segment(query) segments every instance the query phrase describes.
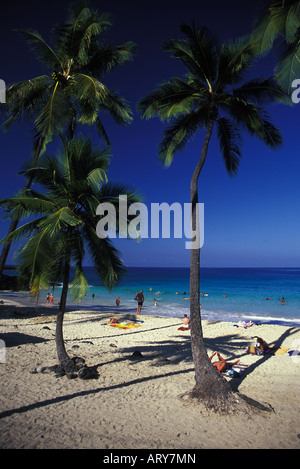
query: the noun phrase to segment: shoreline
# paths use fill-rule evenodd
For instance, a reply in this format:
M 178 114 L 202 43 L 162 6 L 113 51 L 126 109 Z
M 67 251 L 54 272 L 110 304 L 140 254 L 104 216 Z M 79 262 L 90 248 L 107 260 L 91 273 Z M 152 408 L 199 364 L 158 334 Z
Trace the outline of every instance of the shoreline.
M 56 365 L 55 334 L 56 309 L 42 306 L 37 309 L 12 304 L 0 306 L 0 338 L 6 342 L 6 360 L 0 366 L 1 408 L 0 448 L 73 449 L 220 449 L 224 448 L 241 449 L 293 449 L 300 448 L 299 356 L 291 357 L 287 352 L 277 355 L 253 356 L 246 353 L 249 345 L 253 344 L 253 335 L 263 337 L 269 344 L 288 349 L 296 346 L 300 349 L 300 328 L 279 325 L 262 324 L 245 329 L 224 322 L 208 320 L 203 321 L 204 340 L 208 355 L 217 349 L 226 360 L 240 359 L 246 368 L 237 379 L 226 377 L 233 389 L 257 401 L 271 405 L 273 412 L 265 414 L 221 416 L 204 410 L 199 404 L 182 400 L 178 397 L 194 387 L 194 370 L 190 346 L 190 332 L 178 330 L 182 323 L 182 319 L 168 317 L 119 313 L 117 320 L 127 322 L 138 318 L 138 327 L 125 330 L 109 326 L 110 319 L 114 317 L 114 311 L 97 312 L 72 309 L 65 313 L 64 334 L 67 351 L 70 355 L 83 357 L 88 366 L 97 366 L 99 378 L 89 380 L 57 378 L 51 373 L 35 373 L 38 366 L 46 367 Z M 135 360 L 132 356 L 137 349 L 141 354 L 141 358 Z
M 287 326 L 300 327 L 300 318 L 294 318 L 270 316 L 266 316 L 251 312 L 247 314 L 243 312 L 213 311 L 206 310 L 202 307 L 202 320 L 210 320 L 234 323 L 241 321 L 251 321 L 258 324 L 270 324 Z M 113 304 L 109 304 L 89 302 L 88 304 L 80 303 L 78 305 L 67 302 L 66 311 L 80 310 L 85 311 L 109 311 L 118 314 L 135 314 L 136 310 L 136 302 L 128 303 L 126 302 L 117 307 Z M 9 304 L 15 303 L 26 308 L 35 308 L 36 299 L 30 296 L 29 291 L 22 291 L 0 290 L 0 301 Z M 189 307 L 179 313 L 174 313 L 174 309 L 180 310 L 180 307 L 176 308 L 173 304 L 169 309 L 168 305 L 163 305 L 163 310 L 162 307 L 150 307 L 147 305 L 143 307 L 146 315 L 157 316 L 181 319 L 184 313 L 189 314 Z M 48 305 L 45 302 L 46 298 L 42 296 L 37 307 L 42 307 L 57 310 L 58 304 Z M 163 314 L 163 312 L 167 312 L 172 308 L 171 314 Z

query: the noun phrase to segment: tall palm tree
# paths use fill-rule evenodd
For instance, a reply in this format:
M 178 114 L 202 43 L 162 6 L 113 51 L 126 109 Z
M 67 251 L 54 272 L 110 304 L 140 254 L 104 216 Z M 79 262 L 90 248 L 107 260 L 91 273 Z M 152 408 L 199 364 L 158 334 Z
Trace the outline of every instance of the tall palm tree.
M 226 169 L 231 174 L 237 173 L 241 154 L 241 129 L 259 138 L 272 148 L 282 143 L 278 129 L 271 123 L 266 111 L 260 106 L 283 98 L 284 94 L 272 78 L 266 79 L 254 78 L 240 85 L 238 84 L 253 64 L 251 49 L 247 42 L 241 39 L 220 45 L 207 29 L 183 24 L 181 30 L 186 38 L 178 40 L 170 39 L 164 45 L 164 49 L 183 62 L 188 70 L 184 78 L 176 77 L 160 85 L 150 94 L 140 101 L 139 106 L 143 119 L 158 116 L 161 120 L 170 122 L 160 143 L 159 157 L 166 167 L 170 165 L 176 152 L 183 149 L 187 143 L 197 131 L 205 130 L 202 148 L 191 179 L 190 190 L 192 209 L 192 231 L 199 233 L 199 221 L 197 215 L 198 191 L 198 179 L 206 159 L 209 143 L 215 128 Z M 196 382 L 192 395 L 217 408 L 226 407 L 232 395 L 229 385 L 211 364 L 204 345 L 200 310 L 199 312 L 200 294 L 200 243 L 196 249 L 191 249 L 190 273 L 190 308 L 191 340 Z
M 83 299 L 88 287 L 83 267 L 84 256 L 88 252 L 105 286 L 110 289 L 117 284 L 125 270 L 119 254 L 108 238 L 99 238 L 95 228 L 98 220 L 97 207 L 103 201 L 113 203 L 118 211 L 118 194 L 126 194 L 128 204 L 138 201 L 138 196 L 121 185 L 113 185 L 107 182 L 106 175 L 108 164 L 108 150 L 101 151 L 93 149 L 89 138 L 85 139 L 81 136 L 77 139 L 73 138 L 70 142 L 64 141 L 63 149 L 56 159 L 46 155 L 41 157 L 38 166 L 27 170 L 26 175 L 32 177 L 34 182 L 41 188 L 42 192 L 32 188 L 21 192 L 14 197 L 0 201 L 11 217 L 32 218 L 28 222 L 18 228 L 8 236 L 11 242 L 26 237 L 25 244 L 18 250 L 17 261 L 21 275 L 27 276 L 33 292 L 38 292 L 41 287 L 47 287 L 50 281 L 63 281 L 59 312 L 57 317 L 56 338 L 57 353 L 60 364 L 67 371 L 71 371 L 74 364 L 65 350 L 63 336 L 63 321 L 70 278 L 71 267 L 75 268 L 75 275 L 69 290 L 73 300 L 77 302 Z
M 71 139 L 74 135 L 77 122 L 95 126 L 100 136 L 109 145 L 109 139 L 99 115 L 101 111 L 107 111 L 118 124 L 127 124 L 131 122 L 132 118 L 131 110 L 126 100 L 103 84 L 103 78 L 107 72 L 132 59 L 135 46 L 131 41 L 118 46 L 104 44 L 102 38 L 103 34 L 112 24 L 109 14 L 101 14 L 84 6 L 70 8 L 70 14 L 67 22 L 54 28 L 54 36 L 53 45 L 48 44 L 37 31 L 27 30 L 20 31 L 23 36 L 36 54 L 43 67 L 49 70 L 48 74 L 36 77 L 16 83 L 8 87 L 6 95 L 6 105 L 1 106 L 8 118 L 3 125 L 7 131 L 13 123 L 25 118 L 33 124 L 34 141 L 33 150 L 33 159 L 34 165 L 40 156 L 45 150 L 47 144 L 60 134 L 67 134 Z M 10 248 L 9 241 L 4 246 L 0 260 L 0 277 L 3 270 Z M 14 219 L 9 229 L 9 234 L 17 227 L 19 220 Z M 26 179 L 24 190 L 28 189 L 31 184 L 31 174 Z
M 300 0 L 269 0 L 266 2 L 262 2 L 257 15 L 251 39 L 254 52 L 262 56 L 267 54 L 275 45 L 275 49 L 277 62 L 275 68 L 275 76 L 279 84 L 290 94 L 292 89 L 292 84 L 295 79 L 299 79 L 300 75 Z

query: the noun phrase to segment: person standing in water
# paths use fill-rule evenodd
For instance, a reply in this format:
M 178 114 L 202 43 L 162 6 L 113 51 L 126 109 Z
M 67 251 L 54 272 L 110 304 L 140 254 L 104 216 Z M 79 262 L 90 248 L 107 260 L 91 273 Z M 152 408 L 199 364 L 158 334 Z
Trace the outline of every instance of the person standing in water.
M 141 314 L 141 309 L 143 305 L 144 299 L 143 290 L 139 291 L 141 292 L 138 292 L 135 299 L 138 301 L 137 314 L 137 315 Z

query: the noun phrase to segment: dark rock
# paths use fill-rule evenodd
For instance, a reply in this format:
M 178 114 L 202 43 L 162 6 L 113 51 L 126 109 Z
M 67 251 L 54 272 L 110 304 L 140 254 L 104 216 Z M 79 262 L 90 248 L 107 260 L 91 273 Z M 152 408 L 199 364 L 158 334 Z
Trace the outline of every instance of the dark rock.
M 99 377 L 98 373 L 95 368 L 90 368 L 85 365 L 79 369 L 77 374 L 79 378 L 84 380 L 89 379 L 94 379 Z
M 132 355 L 129 358 L 129 359 L 134 360 L 138 359 L 143 358 L 143 356 L 141 352 L 137 350 L 135 351 L 134 351 Z

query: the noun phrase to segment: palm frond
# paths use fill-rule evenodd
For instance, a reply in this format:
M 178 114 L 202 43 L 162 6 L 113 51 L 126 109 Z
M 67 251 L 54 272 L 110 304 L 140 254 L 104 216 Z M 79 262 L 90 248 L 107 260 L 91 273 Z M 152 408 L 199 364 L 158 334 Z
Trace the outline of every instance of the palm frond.
M 254 27 L 251 38 L 251 43 L 254 53 L 262 56 L 268 53 L 272 47 L 275 40 L 279 33 L 278 28 L 271 13 L 269 8 L 269 4 L 265 2 L 259 10 Z
M 174 40 L 172 39 L 164 43 L 164 49 L 171 52 L 174 57 L 180 59 L 188 69 L 204 83 L 206 83 L 209 89 L 217 76 L 218 62 L 219 58 L 218 43 L 207 28 L 203 27 L 199 28 L 197 25 L 193 24 L 190 26 L 182 23 L 181 30 L 187 38 L 186 40 Z
M 176 153 L 184 148 L 186 144 L 193 136 L 198 128 L 208 123 L 208 116 L 206 111 L 205 113 L 205 107 L 199 109 L 196 111 L 192 111 L 186 115 L 180 116 L 174 120 L 174 123 L 169 126 L 164 132 L 164 136 L 160 144 L 158 157 L 166 167 L 170 166 Z
M 288 96 L 291 94 L 292 88 L 292 84 L 294 80 L 299 78 L 300 74 L 300 24 L 299 27 L 299 38 L 291 44 L 282 44 L 278 49 L 278 61 L 275 67 L 275 75 L 276 79 L 280 85 L 286 92 Z
M 100 108 L 105 110 L 112 116 L 116 123 L 121 124 L 130 124 L 133 120 L 131 108 L 126 100 L 115 92 L 107 88 L 107 95 L 100 105 Z
M 58 134 L 63 133 L 68 123 L 73 116 L 72 111 L 68 105 L 68 98 L 59 85 L 59 81 L 56 81 L 50 96 L 42 111 L 37 118 L 35 122 L 37 135 L 36 138 L 42 135 L 44 139 L 43 144 L 43 152 L 46 146 L 53 138 L 53 136 Z
M 46 197 L 40 194 L 36 191 L 28 190 L 25 194 L 21 193 L 14 197 L 0 200 L 0 206 L 6 207 L 5 208 L 8 213 L 9 218 L 26 218 L 33 214 L 37 215 L 42 214 L 48 214 L 52 212 L 57 207 L 54 201 L 50 200 Z
M 81 73 L 76 73 L 73 80 L 71 84 L 72 90 L 79 100 L 81 100 L 98 103 L 104 100 L 107 95 L 107 91 L 105 86 L 95 78 L 91 76 Z
M 257 77 L 250 80 L 237 88 L 233 89 L 233 95 L 239 98 L 259 105 L 271 103 L 275 101 L 279 101 L 286 104 L 290 104 L 290 96 L 286 93 L 284 91 L 273 78 L 259 78 Z
M 237 124 L 239 126 L 241 126 L 247 130 L 251 136 L 255 136 L 263 140 L 268 146 L 273 147 L 279 146 L 282 142 L 281 135 L 279 129 L 271 123 L 270 118 L 264 110 L 257 106 L 242 99 L 241 99 L 228 95 L 221 107 L 230 114 Z
M 248 35 L 222 44 L 220 54 L 218 74 L 218 79 L 216 85 L 216 89 L 222 88 L 226 85 L 232 85 L 242 80 L 251 67 L 254 63 L 255 59 Z
M 86 278 L 82 269 L 78 268 L 77 268 L 75 272 L 75 275 L 70 287 L 70 293 L 72 300 L 76 303 L 78 303 L 83 300 L 88 290 L 89 286 L 88 282 Z
M 41 76 L 15 83 L 7 87 L 6 94 L 6 103 L 1 105 L 0 109 L 2 114 L 10 117 L 2 124 L 5 131 L 9 130 L 12 123 L 21 121 L 22 118 L 31 121 L 34 116 L 40 111 L 46 99 L 48 91 L 51 81 L 47 75 Z
M 98 44 L 95 48 L 95 50 L 91 51 L 91 55 L 87 63 L 83 66 L 83 70 L 88 74 L 94 76 L 98 78 L 102 78 L 105 74 L 113 70 L 118 66 L 124 64 L 133 59 L 135 51 L 137 50 L 136 44 L 131 41 L 125 43 L 118 46 L 106 45 Z
M 48 234 L 47 229 L 39 232 L 26 241 L 22 247 L 18 250 L 17 255 L 17 262 L 22 265 L 22 270 L 25 271 L 30 272 L 30 282 L 37 275 L 47 272 L 50 258 L 51 260 L 54 253 L 51 250 L 51 244 L 52 238 Z
M 25 30 L 21 29 L 18 30 L 21 34 L 26 40 L 27 42 L 36 53 L 39 59 L 51 69 L 58 67 L 61 65 L 60 59 L 56 54 L 52 48 L 48 45 L 42 37 L 39 32 L 32 30 Z
M 222 154 L 226 169 L 230 175 L 238 173 L 239 162 L 242 155 L 241 152 L 241 137 L 239 129 L 233 125 L 232 121 L 226 118 L 222 117 L 217 120 L 217 130 L 219 143 L 219 147 Z
M 84 236 L 89 256 L 93 261 L 93 263 L 105 287 L 110 290 L 119 283 L 125 273 L 126 269 L 121 259 L 119 251 L 115 248 L 109 239 L 100 239 L 97 235 L 95 228 L 91 225 L 85 225 L 85 232 Z
M 199 87 L 194 86 L 194 82 L 190 80 L 186 81 L 176 77 L 168 81 L 163 83 L 149 95 L 141 100 L 138 105 L 138 109 L 142 113 L 142 117 L 148 119 L 157 114 L 162 120 L 167 120 L 179 114 L 184 114 L 190 111 L 191 108 L 196 105 L 197 102 L 207 94 L 206 90 Z

